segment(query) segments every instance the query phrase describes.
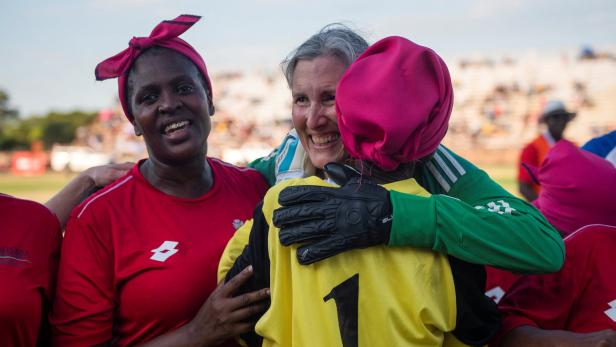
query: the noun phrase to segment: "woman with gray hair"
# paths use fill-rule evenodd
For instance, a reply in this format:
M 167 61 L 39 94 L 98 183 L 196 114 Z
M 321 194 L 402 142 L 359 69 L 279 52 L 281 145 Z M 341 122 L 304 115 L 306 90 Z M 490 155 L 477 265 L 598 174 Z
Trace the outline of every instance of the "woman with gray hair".
M 336 213 L 325 213 L 336 210 L 335 206 L 324 204 L 306 211 L 306 201 L 299 198 L 284 206 L 276 222 L 289 243 L 304 243 L 300 250 L 311 256 L 299 259 L 300 263 L 308 264 L 350 249 L 380 244 L 427 248 L 454 256 L 472 263 L 485 264 L 524 273 L 553 272 L 561 268 L 564 257 L 563 243 L 558 233 L 535 208 L 508 192 L 490 178 L 485 172 L 441 144 L 411 168 L 413 177 L 433 196 L 425 199 L 393 192 L 382 203 L 391 207 L 393 218 L 375 236 L 370 244 L 342 243 L 330 242 L 340 237 L 338 229 L 330 227 L 336 223 Z M 332 57 L 344 70 L 368 47 L 368 43 L 358 34 L 343 24 L 329 24 L 304 42 L 283 61 L 282 68 L 292 93 L 295 129 L 289 133 L 274 154 L 249 164 L 266 176 L 270 184 L 289 178 L 320 175 L 320 168 L 343 153 L 343 145 L 336 127 L 334 102 L 339 76 L 333 76 L 323 84 L 306 86 L 312 88 L 310 95 L 302 90 L 303 86 L 294 87 L 299 62 L 314 62 L 325 57 Z M 295 119 L 300 112 L 317 112 L 317 116 L 306 122 L 307 129 L 301 129 Z M 374 233 L 365 225 L 352 230 L 358 233 Z M 315 79 L 325 71 L 316 68 L 312 71 Z M 276 164 L 272 171 L 272 157 L 276 157 Z M 328 192 L 333 197 L 337 194 L 334 189 Z
M 413 176 L 433 197 L 417 200 L 404 194 L 392 193 L 389 197 L 393 215 L 392 221 L 376 241 L 392 246 L 406 245 L 430 249 L 449 254 L 470 262 L 489 265 L 523 273 L 555 272 L 563 265 L 564 247 L 558 233 L 534 207 L 515 197 L 491 179 L 485 172 L 441 144 L 432 155 L 427 156 L 413 168 Z M 263 175 L 271 185 L 287 178 L 310 176 L 318 171 L 315 167 L 325 165 L 332 151 L 343 151 L 338 131 L 329 132 L 327 137 L 311 136 L 301 140 L 294 128 L 274 152 L 249 164 Z M 299 46 L 282 62 L 283 72 L 293 93 L 292 87 L 298 62 L 311 61 L 326 56 L 335 57 L 346 69 L 368 46 L 367 41 L 349 27 L 337 23 L 326 26 Z M 71 210 L 92 191 L 111 182 L 125 173 L 129 165 L 116 165 L 87 170 L 46 204 L 64 224 Z M 325 112 L 334 114 L 335 88 L 338 82 L 336 78 L 313 100 L 304 95 L 292 95 L 294 110 L 305 102 L 319 107 Z M 298 219 L 282 219 L 280 225 L 283 231 L 291 231 L 304 227 L 332 223 L 332 217 L 321 218 L 322 211 L 315 210 L 313 214 Z M 324 235 L 291 236 L 290 241 L 299 242 L 307 238 L 328 242 Z M 325 257 L 358 245 L 347 244 L 344 249 L 322 249 Z M 292 211 L 303 207 L 299 199 L 290 207 Z M 319 259 L 311 258 L 302 262 L 312 262 Z M 332 230 L 328 237 L 333 237 L 336 231 Z M 307 245 L 307 247 L 320 247 L 320 245 Z
M 380 205 L 393 218 L 377 218 L 383 216 L 367 216 L 371 220 L 358 228 L 329 228 L 338 222 L 334 213 L 344 202 L 339 193 L 345 187 L 322 189 L 319 193 L 332 198 L 310 210 L 305 208 L 302 198 L 292 199 L 278 212 L 274 222 L 281 227 L 280 235 L 286 244 L 304 243 L 298 250 L 300 264 L 308 264 L 350 249 L 379 245 L 400 246 L 404 245 L 430 249 L 455 256 L 473 263 L 486 264 L 523 272 L 545 272 L 557 270 L 562 264 L 564 249 L 558 233 L 533 207 L 514 197 L 493 181 L 484 172 L 443 146 L 439 146 L 435 151 L 413 165 L 401 165 L 402 172 L 387 173 L 405 176 L 410 172 L 421 185 L 434 195 L 426 197 L 392 191 L 379 197 L 369 196 L 372 202 Z M 272 184 L 277 180 L 295 176 L 323 175 L 322 169 L 326 163 L 340 159 L 344 151 L 336 119 L 335 102 L 337 84 L 344 71 L 369 46 L 363 38 L 345 26 L 336 24 L 327 26 L 299 47 L 283 64 L 293 97 L 293 116 L 297 131 L 288 135 L 274 155 L 252 163 Z M 241 252 L 236 243 L 227 245 L 226 256 L 236 258 Z M 76 198 L 69 194 L 67 199 L 55 199 L 67 205 Z M 86 191 L 88 183 L 84 183 L 79 191 Z M 339 238 L 349 242 L 330 242 Z M 304 74 L 302 79 L 297 78 L 299 73 Z M 306 185 L 305 190 L 310 191 L 312 187 Z
M 371 64 L 350 82 L 347 68 L 354 65 L 363 48 L 341 43 L 341 37 L 360 37 L 344 26 L 328 26 L 294 51 L 282 65 L 292 92 L 294 133 L 289 135 L 278 152 L 277 181 L 292 177 L 308 177 L 301 180 L 287 180 L 269 190 L 263 203 L 255 212 L 254 221 L 237 232 L 226 248 L 219 269 L 219 279 L 230 279 L 244 266 L 253 265 L 256 275 L 243 290 L 272 287 L 272 307 L 257 324 L 257 333 L 273 344 L 301 344 L 329 345 L 315 336 L 310 330 L 324 324 L 330 334 L 336 321 L 322 315 L 323 301 L 335 300 L 343 345 L 357 345 L 359 311 L 359 334 L 373 343 L 369 330 L 394 332 L 401 326 L 382 327 L 383 322 L 415 311 L 387 301 L 406 300 L 411 292 L 416 302 L 427 302 L 426 315 L 447 307 L 438 294 L 423 296 L 422 283 L 431 283 L 440 290 L 448 287 L 448 282 L 425 274 L 440 273 L 428 262 L 421 272 L 413 269 L 424 260 L 407 260 L 405 270 L 398 272 L 399 286 L 394 290 L 386 285 L 393 277 L 371 277 L 376 273 L 392 273 L 400 264 L 394 255 L 411 249 L 392 248 L 383 255 L 384 245 L 414 246 L 414 250 L 428 248 L 478 263 L 490 261 L 490 252 L 520 254 L 520 244 L 506 244 L 506 238 L 491 224 L 537 232 L 532 238 L 546 248 L 554 245 L 556 255 L 550 260 L 559 266 L 562 261 L 562 242 L 553 229 L 534 208 L 507 193 L 480 170 L 438 144 L 445 133 L 452 104 L 451 82 L 448 77 L 433 84 L 423 84 L 421 78 L 438 73 L 441 62 L 421 49 L 411 49 L 409 56 L 428 54 L 429 58 L 413 64 Z M 457 330 L 487 333 L 482 321 L 490 310 L 476 297 L 483 297 L 484 275 L 481 268 L 449 258 L 454 280 L 466 279 L 465 283 L 455 283 L 457 302 L 467 307 L 457 307 Z M 468 202 L 448 197 L 413 193 L 413 176 L 427 188 L 457 194 Z M 346 87 L 361 91 L 352 95 L 353 106 L 343 109 L 336 96 L 346 78 Z M 364 184 L 348 176 L 344 169 L 332 169 L 332 163 L 349 162 L 367 178 Z M 385 288 L 377 301 L 385 306 L 371 311 L 366 297 L 377 298 L 368 292 L 376 287 Z M 396 121 L 377 118 L 387 113 L 402 117 L 421 103 L 426 107 L 413 116 Z M 403 320 L 413 340 L 423 321 L 416 318 Z M 313 267 L 301 267 L 351 249 L 367 247 L 367 251 L 342 254 Z M 368 180 L 399 185 L 390 190 L 371 188 Z M 398 307 L 372 325 L 365 323 L 389 307 Z M 384 73 L 383 66 L 390 69 L 383 83 L 372 84 L 372 77 Z M 368 49 L 379 59 L 379 49 L 389 46 L 380 42 Z M 486 342 L 479 337 L 454 335 L 462 341 Z M 449 90 L 434 102 L 430 97 L 439 88 Z M 288 312 L 302 312 L 302 321 L 291 319 Z M 357 290 L 360 276 L 364 283 L 358 306 Z M 404 273 L 417 274 L 416 282 L 406 282 Z M 334 180 L 340 187 L 328 185 L 318 178 Z M 289 261 L 288 252 L 295 252 L 298 261 Z M 252 335 L 252 344 L 259 344 L 259 338 Z M 331 293 L 320 299 L 317 294 L 325 294 L 331 289 Z M 357 269 L 362 275 L 349 277 Z M 536 245 L 526 244 L 534 253 Z M 533 266 L 519 261 L 517 266 Z
M 338 23 L 332 23 L 322 28 L 319 32 L 312 36 L 302 44 L 285 59 L 282 64 L 283 74 L 291 88 L 296 65 L 300 60 L 311 60 L 324 55 L 331 55 L 336 57 L 342 61 L 347 66 L 357 59 L 357 57 L 367 49 L 369 45 L 365 39 L 345 25 Z

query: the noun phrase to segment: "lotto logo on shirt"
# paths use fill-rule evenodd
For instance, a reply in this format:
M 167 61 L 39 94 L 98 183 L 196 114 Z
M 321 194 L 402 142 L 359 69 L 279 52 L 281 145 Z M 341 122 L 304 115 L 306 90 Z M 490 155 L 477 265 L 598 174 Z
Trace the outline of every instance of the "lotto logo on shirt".
M 232 223 L 234 229 L 237 230 L 242 226 L 243 226 L 244 223 L 245 222 L 239 219 L 234 219 Z
M 502 298 L 504 296 L 505 292 L 500 286 L 497 286 L 485 292 L 485 295 L 492 299 L 494 302 L 498 304 Z
M 611 307 L 607 310 L 603 312 L 613 321 L 616 322 L 616 300 L 614 300 L 607 304 Z
M 150 257 L 150 259 L 161 262 L 164 262 L 170 257 L 178 252 L 178 249 L 174 248 L 179 244 L 175 241 L 165 241 L 157 248 L 150 251 L 155 254 Z

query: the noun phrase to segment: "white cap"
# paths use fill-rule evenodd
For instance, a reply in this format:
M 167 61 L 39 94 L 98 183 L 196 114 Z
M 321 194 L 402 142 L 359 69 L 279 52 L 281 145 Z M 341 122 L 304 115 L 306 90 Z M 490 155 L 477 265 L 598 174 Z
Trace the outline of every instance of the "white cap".
M 543 113 L 541 117 L 543 119 L 552 115 L 560 114 L 564 114 L 569 115 L 570 119 L 571 119 L 577 114 L 574 112 L 568 112 L 564 104 L 561 100 L 549 100 L 545 105 Z

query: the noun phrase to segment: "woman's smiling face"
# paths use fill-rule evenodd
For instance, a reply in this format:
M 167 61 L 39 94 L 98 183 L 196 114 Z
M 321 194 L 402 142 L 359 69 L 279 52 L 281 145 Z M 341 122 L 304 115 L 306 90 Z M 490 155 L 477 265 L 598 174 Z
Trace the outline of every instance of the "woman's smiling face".
M 338 128 L 335 106 L 335 97 L 336 87 L 347 67 L 339 58 L 331 55 L 325 55 L 309 60 L 300 60 L 295 67 L 291 89 L 293 101 L 292 113 L 293 123 L 303 146 L 307 153 L 313 165 L 317 168 L 322 169 L 326 163 L 340 161 L 344 155 L 344 149 Z
M 152 54 L 145 53 L 135 63 L 129 77 L 129 82 L 132 91 L 129 96 L 129 101 L 134 119 L 133 125 L 137 134 L 143 134 L 148 150 L 149 155 L 159 161 L 170 163 L 184 162 L 206 154 L 206 143 L 211 127 L 207 94 L 197 67 L 187 58 L 176 52 L 169 50 L 163 50 Z

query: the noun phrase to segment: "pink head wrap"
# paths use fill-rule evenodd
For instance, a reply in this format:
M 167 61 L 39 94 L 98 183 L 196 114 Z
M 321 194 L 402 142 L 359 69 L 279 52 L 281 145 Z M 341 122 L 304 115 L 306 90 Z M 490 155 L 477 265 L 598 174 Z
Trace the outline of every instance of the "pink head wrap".
M 616 226 L 616 169 L 607 161 L 593 154 L 580 149 L 571 142 L 561 139 L 549 152 L 543 162 L 536 176 L 542 187 L 539 197 L 533 203 L 544 215 L 548 221 L 562 233 L 566 235 L 586 225 L 593 224 L 606 224 Z
M 202 74 L 207 84 L 209 102 L 212 103 L 212 91 L 211 84 L 204 60 L 192 46 L 178 37 L 188 29 L 201 18 L 200 16 L 188 15 L 181 15 L 172 20 L 166 20 L 157 25 L 152 31 L 149 37 L 133 37 L 129 42 L 129 47 L 116 55 L 105 60 L 97 65 L 95 71 L 96 80 L 102 80 L 119 77 L 118 82 L 119 99 L 125 114 L 129 120 L 133 120 L 132 114 L 130 114 L 128 104 L 130 101 L 126 99 L 126 84 L 128 76 L 128 72 L 135 61 L 143 51 L 151 47 L 156 46 L 164 47 L 181 53 L 193 62 Z
M 336 106 L 339 130 L 346 150 L 353 157 L 370 161 L 387 171 L 394 170 L 402 163 L 415 161 L 434 152 L 446 133 L 453 103 L 453 90 L 447 67 L 441 58 L 431 49 L 418 45 L 404 38 L 393 36 L 380 40 L 369 47 L 347 70 L 339 82 L 336 93 Z

